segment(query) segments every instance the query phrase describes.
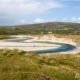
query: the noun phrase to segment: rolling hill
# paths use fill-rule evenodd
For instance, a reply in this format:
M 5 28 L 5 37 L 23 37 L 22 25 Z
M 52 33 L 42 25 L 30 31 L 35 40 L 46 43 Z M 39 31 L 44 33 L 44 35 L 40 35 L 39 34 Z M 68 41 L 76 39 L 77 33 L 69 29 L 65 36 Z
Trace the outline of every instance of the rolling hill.
M 0 35 L 8 34 L 6 35 L 11 34 L 9 35 L 13 34 L 11 35 L 22 34 L 46 34 L 50 33 L 57 34 L 63 34 L 67 35 L 65 34 L 76 35 L 80 35 L 80 24 L 79 23 L 75 23 L 61 22 L 48 22 L 50 23 L 46 23 L 34 24 L 30 24 L 22 25 L 8 26 L 0 26 Z

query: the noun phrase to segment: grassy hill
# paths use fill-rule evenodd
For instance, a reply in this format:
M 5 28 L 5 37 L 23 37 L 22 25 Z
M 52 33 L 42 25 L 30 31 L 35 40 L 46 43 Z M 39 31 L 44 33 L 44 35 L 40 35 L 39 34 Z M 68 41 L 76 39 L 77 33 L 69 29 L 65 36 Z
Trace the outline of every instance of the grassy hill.
M 68 23 L 64 22 L 66 23 L 60 22 L 49 22 L 51 23 L 47 23 L 35 24 L 21 25 L 13 26 L 0 26 L 0 34 L 14 34 L 12 35 L 17 34 L 39 34 L 43 33 L 44 34 L 48 34 L 50 32 L 54 34 L 63 34 L 67 35 L 65 34 L 76 35 L 80 35 L 80 24 L 76 23 Z

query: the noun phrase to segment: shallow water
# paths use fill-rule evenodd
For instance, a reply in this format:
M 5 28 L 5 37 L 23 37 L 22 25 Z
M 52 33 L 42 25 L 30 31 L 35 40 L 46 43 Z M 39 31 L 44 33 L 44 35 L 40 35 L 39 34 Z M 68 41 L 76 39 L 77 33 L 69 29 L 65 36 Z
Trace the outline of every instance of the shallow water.
M 20 43 L 40 43 L 42 44 L 45 43 L 45 44 L 56 44 L 56 45 L 60 45 L 62 47 L 56 48 L 55 50 L 53 47 L 52 49 L 46 49 L 46 50 L 36 50 L 32 52 L 35 52 L 40 54 L 43 54 L 43 53 L 56 53 L 56 52 L 66 52 L 66 51 L 69 51 L 75 49 L 77 47 L 74 46 L 69 44 L 65 44 L 65 43 L 45 42 L 45 41 L 33 41 L 33 42 L 25 42 L 25 40 L 30 40 L 34 38 L 23 38 L 23 39 L 5 40 L 6 42 L 20 42 Z M 49 46 L 43 46 L 43 47 L 49 47 Z M 28 46 L 23 46 L 23 47 L 28 47 Z M 15 45 L 14 47 L 16 47 Z M 37 46 L 40 47 L 40 46 Z M 30 47 L 30 46 L 29 46 Z

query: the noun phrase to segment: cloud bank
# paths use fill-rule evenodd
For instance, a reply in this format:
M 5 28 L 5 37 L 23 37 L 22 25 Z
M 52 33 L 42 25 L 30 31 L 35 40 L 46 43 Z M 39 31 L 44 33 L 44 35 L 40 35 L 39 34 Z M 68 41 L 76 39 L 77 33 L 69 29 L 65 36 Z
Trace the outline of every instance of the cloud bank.
M 58 8 L 62 6 L 62 5 L 52 0 L 46 0 L 48 1 L 44 0 L 0 0 L 0 25 L 7 24 L 11 22 L 12 24 L 12 22 L 15 23 L 16 19 L 17 18 L 24 17 L 22 16 L 27 16 L 31 14 L 38 14 L 43 13 L 53 8 Z

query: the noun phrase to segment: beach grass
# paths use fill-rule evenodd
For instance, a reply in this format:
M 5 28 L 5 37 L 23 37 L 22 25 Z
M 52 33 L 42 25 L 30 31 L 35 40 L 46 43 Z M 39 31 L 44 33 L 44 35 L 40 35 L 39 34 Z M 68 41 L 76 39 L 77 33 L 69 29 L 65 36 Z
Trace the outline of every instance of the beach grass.
M 79 74 L 80 74 L 80 54 L 74 54 L 76 55 L 68 54 L 62 54 L 56 53 L 58 54 L 53 53 L 47 54 L 37 54 L 32 52 L 28 52 L 22 51 L 16 49 L 12 50 L 5 49 L 1 49 L 0 52 L 0 80 L 79 80 L 79 78 L 75 78 L 77 77 L 74 75 Z
M 80 44 L 80 35 L 66 35 L 62 34 L 64 35 L 60 34 L 61 35 L 58 34 L 53 35 L 58 38 L 61 38 L 72 39 L 72 41 L 78 44 Z
M 0 35 L 0 40 L 3 39 L 9 39 L 14 38 L 9 36 L 10 35 Z

